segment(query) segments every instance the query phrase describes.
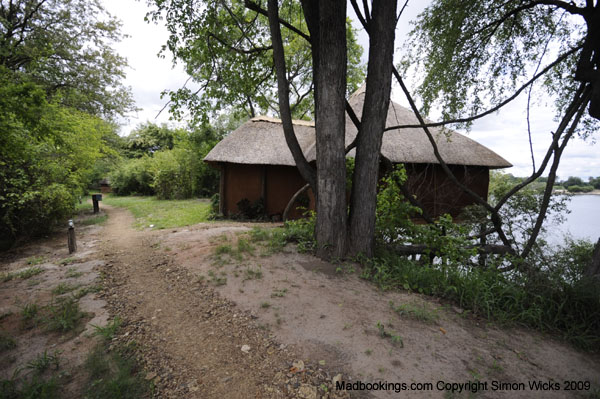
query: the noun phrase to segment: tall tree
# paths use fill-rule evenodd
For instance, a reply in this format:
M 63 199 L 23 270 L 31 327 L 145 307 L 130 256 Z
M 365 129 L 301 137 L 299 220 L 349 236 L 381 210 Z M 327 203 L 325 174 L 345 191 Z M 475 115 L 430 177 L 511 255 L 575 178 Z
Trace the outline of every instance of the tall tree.
M 77 199 L 84 191 L 93 173 L 92 166 L 99 157 L 115 151 L 110 148 L 110 142 L 116 143 L 115 124 L 105 121 L 134 108 L 130 91 L 120 81 L 124 75 L 125 60 L 117 55 L 111 47 L 112 43 L 120 38 L 119 25 L 115 19 L 106 14 L 98 1 L 70 0 L 0 0 L 0 248 L 12 245 L 20 236 L 43 233 L 72 214 Z
M 173 52 L 174 62 L 182 62 L 190 78 L 184 87 L 177 90 L 164 92 L 169 97 L 171 111 L 176 116 L 181 116 L 185 110 L 190 110 L 193 118 L 203 121 L 223 111 L 242 110 L 251 117 L 261 114 L 279 114 L 276 76 L 273 63 L 271 36 L 265 2 L 230 0 L 209 1 L 201 0 L 154 0 L 156 8 L 147 15 L 150 20 L 165 19 L 170 36 L 164 49 Z M 286 0 L 279 5 L 282 40 L 285 49 L 286 77 L 289 83 L 289 93 L 292 116 L 297 119 L 314 117 L 312 54 L 302 7 L 298 1 Z M 362 82 L 364 75 L 360 60 L 362 49 L 356 42 L 355 32 L 348 20 L 346 27 L 348 38 L 348 60 L 349 70 L 347 88 L 349 92 L 356 90 Z
M 369 59 L 364 106 L 356 146 L 356 155 L 354 177 L 352 188 L 350 216 L 350 247 L 353 254 L 362 253 L 369 257 L 373 255 L 375 247 L 375 218 L 377 189 L 379 177 L 380 154 L 383 134 L 385 127 L 390 97 L 392 73 L 396 19 L 396 1 L 390 3 L 382 1 L 374 0 L 372 6 L 372 12 L 368 20 L 364 19 L 369 36 Z
M 558 123 L 550 138 L 545 156 L 537 167 L 534 162 L 532 175 L 509 191 L 493 207 L 483 199 L 477 198 L 490 214 L 496 233 L 507 246 L 511 246 L 503 232 L 499 211 L 513 195 L 537 179 L 548 169 L 548 177 L 538 216 L 527 243 L 518 254 L 524 260 L 531 253 L 545 217 L 561 157 L 571 138 L 578 133 L 585 136 L 598 129 L 598 92 L 600 85 L 600 2 L 592 0 L 567 2 L 560 0 L 511 0 L 499 3 L 491 0 L 436 0 L 420 16 L 410 42 L 411 50 L 404 64 L 407 69 L 415 66 L 424 70 L 424 77 L 418 90 L 427 112 L 434 103 L 442 106 L 445 121 L 427 125 L 421 117 L 421 124 L 430 137 L 427 127 L 449 124 L 467 124 L 502 107 L 535 84 L 540 84 L 551 97 L 555 98 Z M 399 74 L 398 79 L 415 112 L 419 114 Z
M 121 39 L 120 24 L 116 19 L 105 12 L 99 0 L 0 0 L 0 66 L 15 74 L 13 79 L 19 79 L 24 76 L 43 87 L 49 100 L 56 99 L 60 103 L 94 115 L 109 117 L 125 113 L 133 108 L 133 100 L 129 90 L 122 83 L 126 60 L 115 52 L 111 46 Z

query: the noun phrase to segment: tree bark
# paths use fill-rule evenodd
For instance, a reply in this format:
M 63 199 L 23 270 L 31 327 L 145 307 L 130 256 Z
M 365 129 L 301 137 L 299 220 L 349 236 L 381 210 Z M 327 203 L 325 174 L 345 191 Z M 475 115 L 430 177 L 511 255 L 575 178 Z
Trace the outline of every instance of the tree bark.
M 317 218 L 316 225 L 317 255 L 323 258 L 341 257 L 346 255 L 347 208 L 345 186 L 345 99 L 347 54 L 346 45 L 346 0 L 331 0 L 329 1 L 320 1 L 318 5 L 319 29 L 318 43 L 318 59 L 315 88 L 318 95 L 316 101 L 316 150 L 317 172 Z
M 273 57 L 277 78 L 280 113 L 283 128 L 286 141 L 299 171 L 302 176 L 310 185 L 317 194 L 316 185 L 316 173 L 306 159 L 298 142 L 294 132 L 289 101 L 289 85 L 286 76 L 286 66 L 283 45 L 279 23 L 278 4 L 278 0 L 268 0 L 268 14 L 273 50 Z
M 375 242 L 374 237 L 376 201 L 381 144 L 389 105 L 391 86 L 396 18 L 396 2 L 388 2 L 380 0 L 374 0 L 371 17 L 368 22 L 369 41 L 370 41 L 365 99 L 356 150 L 355 167 L 351 198 L 350 225 L 350 255 L 361 253 L 369 257 L 373 256 Z

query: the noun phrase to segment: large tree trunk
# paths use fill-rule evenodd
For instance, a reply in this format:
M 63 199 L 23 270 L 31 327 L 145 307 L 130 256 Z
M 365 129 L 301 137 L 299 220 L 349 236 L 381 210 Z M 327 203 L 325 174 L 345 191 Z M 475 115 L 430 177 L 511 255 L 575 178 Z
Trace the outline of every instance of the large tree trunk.
M 374 0 L 371 18 L 368 23 L 368 29 L 370 44 L 365 98 L 360 129 L 357 143 L 355 168 L 352 187 L 350 221 L 350 254 L 356 254 L 361 253 L 369 257 L 373 255 L 377 187 L 381 145 L 390 98 L 396 17 L 396 2 L 390 2 L 379 0 Z
M 347 209 L 345 186 L 345 104 L 346 72 L 346 0 L 319 1 L 319 37 L 312 40 L 318 40 L 318 61 L 315 86 L 318 93 L 316 107 L 316 150 L 317 172 L 317 203 L 316 238 L 318 246 L 317 255 L 326 258 L 344 256 L 346 251 Z

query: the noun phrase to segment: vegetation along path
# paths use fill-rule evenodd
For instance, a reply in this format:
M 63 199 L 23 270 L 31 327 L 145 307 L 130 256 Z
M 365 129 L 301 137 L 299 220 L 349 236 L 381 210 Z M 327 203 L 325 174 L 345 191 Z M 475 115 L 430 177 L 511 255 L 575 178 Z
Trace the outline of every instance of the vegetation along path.
M 189 227 L 156 231 L 131 229 L 133 219 L 126 210 L 111 207 L 105 232 L 106 286 L 111 287 L 107 299 L 111 312 L 125 320 L 121 339 L 139 342 L 145 358 L 148 379 L 154 381 L 159 397 L 182 397 L 335 397 L 344 393 L 333 389 L 335 380 L 374 382 L 409 383 L 433 383 L 433 390 L 411 391 L 413 397 L 444 397 L 450 393 L 437 390 L 438 381 L 453 383 L 479 381 L 488 383 L 488 390 L 480 390 L 477 397 L 593 397 L 600 385 L 600 363 L 595 355 L 581 353 L 564 343 L 538 333 L 516 328 L 499 328 L 462 310 L 416 294 L 380 291 L 358 277 L 358 265 L 325 263 L 290 246 L 274 250 L 261 240 L 261 232 L 247 223 L 206 223 Z M 562 389 L 558 391 L 530 391 L 529 381 L 559 382 Z M 566 392 L 564 381 L 590 381 L 590 390 Z M 359 392 L 345 391 L 356 396 L 392 397 L 397 395 L 393 389 L 387 391 Z M 492 381 L 506 383 L 504 391 L 492 391 Z M 528 387 L 524 390 L 513 390 L 521 383 Z
M 600 363 L 597 354 L 584 353 L 553 337 L 521 328 L 500 327 L 455 306 L 422 295 L 398 291 L 379 291 L 373 284 L 360 278 L 360 264 L 324 262 L 276 239 L 271 225 L 245 223 L 215 222 L 158 230 L 134 230 L 134 219 L 127 209 L 102 204 L 104 215 L 90 225 L 77 221 L 78 249 L 75 255 L 67 255 L 64 232 L 3 254 L 1 292 L 2 361 L 0 365 L 2 397 L 25 397 L 25 392 L 37 392 L 39 398 L 39 387 L 12 384 L 16 369 L 23 369 L 18 376 L 50 386 L 58 383 L 60 397 L 117 397 L 115 392 L 167 398 L 296 398 L 399 397 L 414 397 L 418 398 L 471 397 L 473 392 L 451 392 L 467 382 L 488 384 L 474 395 L 479 398 L 516 397 L 528 398 L 599 397 Z M 137 382 L 125 383 L 124 377 L 112 381 L 102 375 L 102 354 L 134 352 L 139 355 Z M 334 389 L 337 382 L 390 383 L 387 390 L 361 391 Z M 68 330 L 63 323 L 52 328 L 59 305 L 71 306 L 73 318 Z M 531 390 L 528 383 L 536 381 L 560 383 L 560 390 Z M 565 391 L 565 381 L 580 381 L 582 390 Z M 100 339 L 93 334 L 105 337 L 100 349 L 93 350 Z M 493 382 L 502 383 L 503 390 L 493 390 Z M 139 384 L 153 387 L 145 395 Z M 30 268 L 38 273 L 31 277 L 25 275 Z M 10 396 L 15 387 L 23 394 Z

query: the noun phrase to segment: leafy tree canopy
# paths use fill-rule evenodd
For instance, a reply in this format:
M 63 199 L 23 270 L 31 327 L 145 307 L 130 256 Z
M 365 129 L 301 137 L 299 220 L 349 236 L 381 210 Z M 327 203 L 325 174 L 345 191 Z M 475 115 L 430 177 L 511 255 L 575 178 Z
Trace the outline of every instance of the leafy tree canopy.
M 416 22 L 407 46 L 408 53 L 403 62 L 404 70 L 416 66 L 417 76 L 423 76 L 418 91 L 427 113 L 434 105 L 443 111 L 443 119 L 450 120 L 466 114 L 475 115 L 494 105 L 500 104 L 536 76 L 535 83 L 544 88 L 545 93 L 556 100 L 556 108 L 560 115 L 581 82 L 591 81 L 576 75 L 576 69 L 589 68 L 594 56 L 585 52 L 584 48 L 593 37 L 598 25 L 597 8 L 592 1 L 574 1 L 512 0 L 499 2 L 491 0 L 436 0 L 422 13 Z M 589 116 L 581 121 L 586 131 L 591 132 L 595 121 Z
M 171 110 L 176 117 L 180 117 L 185 108 L 189 109 L 196 120 L 203 120 L 224 110 L 244 111 L 250 117 L 260 114 L 279 114 L 277 103 L 277 90 L 268 20 L 266 16 L 252 9 L 240 0 L 224 0 L 209 2 L 198 0 L 153 0 L 157 8 L 149 13 L 147 18 L 155 21 L 164 18 L 170 33 L 170 38 L 163 50 L 169 49 L 174 55 L 174 62 L 183 62 L 190 78 L 199 88 L 184 87 L 178 90 L 165 92 L 171 99 Z M 306 38 L 292 31 L 290 27 L 306 35 L 308 31 L 299 1 L 283 0 L 280 9 L 280 16 L 288 25 L 282 28 L 291 101 L 295 118 L 312 118 L 314 110 L 311 48 Z M 348 19 L 347 26 L 348 48 L 348 93 L 356 90 L 364 79 L 364 69 L 360 64 L 362 49 L 356 42 L 356 34 Z M 265 5 L 258 2 L 258 6 L 265 10 Z
M 119 22 L 104 11 L 99 0 L 0 0 L 0 63 L 3 73 L 11 72 L 15 81 L 29 81 L 37 84 L 44 89 L 49 99 L 90 114 L 106 117 L 110 117 L 127 112 L 133 108 L 133 100 L 128 88 L 124 87 L 121 81 L 127 61 L 117 54 L 110 46 L 121 38 Z

